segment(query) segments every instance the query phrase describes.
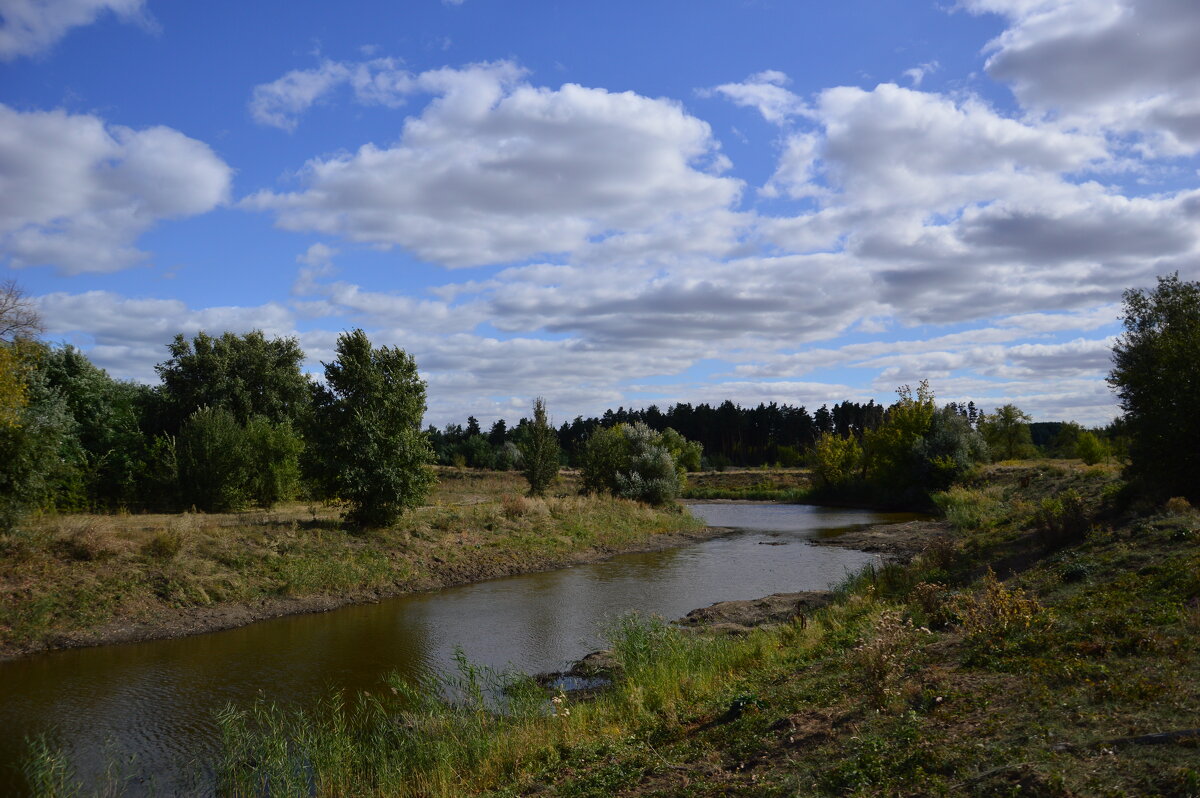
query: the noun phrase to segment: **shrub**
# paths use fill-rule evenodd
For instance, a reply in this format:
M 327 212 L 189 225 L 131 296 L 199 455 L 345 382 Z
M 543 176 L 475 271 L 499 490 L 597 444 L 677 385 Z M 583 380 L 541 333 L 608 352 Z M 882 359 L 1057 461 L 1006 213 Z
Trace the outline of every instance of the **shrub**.
M 1049 616 L 1036 598 L 1028 596 L 1022 589 L 1008 589 L 989 567 L 984 579 L 982 589 L 976 593 L 960 594 L 952 606 L 964 636 L 964 643 L 969 653 L 978 657 L 1005 653 L 1021 644 L 1030 634 L 1048 622 Z
M 1042 545 L 1048 548 L 1057 548 L 1083 539 L 1091 525 L 1081 496 L 1075 490 L 1069 490 L 1056 497 L 1044 498 L 1034 514 L 1033 520 L 1035 536 Z
M 1096 435 L 1090 431 L 1081 431 L 1076 439 L 1074 448 L 1076 456 L 1089 466 L 1097 464 L 1108 459 L 1109 455 L 1108 446 Z
M 168 560 L 173 559 L 182 550 L 182 537 L 177 530 L 160 530 L 142 546 L 142 552 L 146 555 L 155 559 Z
M 863 453 L 857 438 L 851 437 L 843 438 L 833 433 L 821 433 L 812 451 L 809 462 L 812 469 L 813 486 L 819 490 L 829 490 L 836 491 L 846 487 L 858 479 L 861 472 Z
M 682 455 L 690 459 L 695 450 L 692 444 L 670 429 L 671 436 L 656 432 L 643 423 L 638 422 L 631 425 L 624 424 L 595 430 L 585 443 L 582 462 L 583 491 L 590 493 L 606 492 L 622 497 L 657 505 L 673 501 L 682 490 L 685 470 L 670 449 L 673 444 Z
M 882 707 L 901 693 L 901 686 L 919 635 L 930 635 L 929 629 L 914 626 L 911 620 L 903 619 L 898 610 L 886 610 L 878 617 L 872 635 L 853 650 L 851 657 L 861 676 L 861 688 L 877 707 Z

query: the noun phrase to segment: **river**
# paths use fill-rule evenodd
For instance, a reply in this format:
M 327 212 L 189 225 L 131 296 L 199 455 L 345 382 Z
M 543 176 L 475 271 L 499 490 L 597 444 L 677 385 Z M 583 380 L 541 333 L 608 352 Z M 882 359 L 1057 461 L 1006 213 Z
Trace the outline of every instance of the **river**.
M 777 592 L 825 589 L 876 559 L 872 554 L 809 543 L 812 538 L 867 524 L 906 520 L 913 516 L 797 505 L 693 504 L 690 510 L 711 525 L 735 528 L 729 535 L 678 548 L 617 556 L 601 562 L 501 579 L 346 608 L 322 614 L 285 617 L 230 630 L 179 639 L 50 652 L 0 664 L 0 795 L 26 792 L 18 770 L 28 736 L 52 731 L 84 783 L 94 783 L 107 760 L 134 758 L 129 794 L 173 794 L 187 790 L 188 774 L 217 747 L 214 712 L 230 702 L 244 705 L 260 695 L 282 703 L 309 703 L 333 689 L 364 690 L 378 688 L 382 675 L 394 669 L 410 676 L 452 668 L 456 646 L 474 663 L 535 673 L 560 669 L 602 644 L 599 632 L 606 620 L 632 609 L 673 618 L 718 601 L 755 598 Z

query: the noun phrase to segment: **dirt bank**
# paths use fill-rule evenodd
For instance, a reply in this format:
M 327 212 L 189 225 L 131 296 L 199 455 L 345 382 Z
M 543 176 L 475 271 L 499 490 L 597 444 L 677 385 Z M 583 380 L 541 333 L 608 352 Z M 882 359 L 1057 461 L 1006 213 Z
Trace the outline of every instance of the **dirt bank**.
M 119 618 L 95 627 L 56 634 L 34 644 L 0 646 L 0 662 L 42 651 L 176 638 L 233 628 L 276 617 L 324 612 L 354 604 L 371 603 L 405 594 L 430 591 L 514 575 L 550 570 L 593 562 L 620 554 L 663 550 L 729 534 L 732 530 L 721 527 L 704 527 L 696 529 L 662 534 L 626 546 L 600 545 L 558 555 L 523 556 L 503 559 L 476 559 L 461 554 L 452 562 L 433 556 L 424 575 L 401 583 L 333 594 L 298 597 L 274 596 L 248 602 L 229 602 L 208 606 L 181 608 L 155 608 L 152 614 Z
M 810 542 L 818 545 L 831 546 L 882 554 L 891 559 L 906 562 L 929 547 L 937 545 L 951 538 L 954 529 L 945 521 L 919 520 L 901 523 L 876 525 L 840 533 L 835 536 L 816 538 Z

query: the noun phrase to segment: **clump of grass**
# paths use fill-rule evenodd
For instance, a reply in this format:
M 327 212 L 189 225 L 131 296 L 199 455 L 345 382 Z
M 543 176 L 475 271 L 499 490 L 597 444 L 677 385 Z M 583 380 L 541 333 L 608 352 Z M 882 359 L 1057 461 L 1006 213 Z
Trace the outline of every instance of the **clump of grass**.
M 142 547 L 142 552 L 149 557 L 161 560 L 173 560 L 182 549 L 183 541 L 182 535 L 175 529 L 164 529 L 154 534 Z
M 947 520 L 958 530 L 980 530 L 993 527 L 1002 519 L 1005 509 L 1000 485 L 992 485 L 980 488 L 970 488 L 956 485 L 945 491 L 934 494 L 932 498 Z

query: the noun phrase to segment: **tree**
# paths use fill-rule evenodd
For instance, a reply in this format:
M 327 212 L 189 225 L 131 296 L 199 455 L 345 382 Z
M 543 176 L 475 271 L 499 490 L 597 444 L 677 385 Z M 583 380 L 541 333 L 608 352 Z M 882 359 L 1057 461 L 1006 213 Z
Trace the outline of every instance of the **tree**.
M 309 382 L 300 369 L 304 354 L 295 338 L 267 338 L 261 330 L 242 335 L 226 332 L 216 338 L 200 331 L 191 342 L 178 334 L 168 348 L 172 357 L 155 367 L 162 381 L 166 431 L 174 433 L 185 419 L 202 407 L 219 407 L 229 411 L 240 424 L 245 425 L 255 416 L 261 416 L 274 424 L 300 421 L 310 398 Z
M 1030 456 L 1034 453 L 1029 426 L 1030 416 L 1011 403 L 995 409 L 995 414 L 985 415 L 979 427 L 994 457 L 1007 460 Z
M 524 467 L 524 475 L 529 483 L 531 496 L 540 496 L 557 476 L 559 469 L 559 459 L 560 449 L 556 431 L 549 423 L 543 397 L 539 397 L 534 400 L 533 411 L 533 421 L 528 427 L 520 446 Z
M 436 479 L 429 465 L 434 456 L 421 426 L 425 408 L 425 383 L 420 379 L 414 359 L 403 350 L 386 346 L 373 348 L 365 332 L 359 329 L 338 336 L 335 361 L 325 364 L 325 384 L 314 387 L 313 425 L 310 441 L 314 474 L 327 495 L 349 502 L 348 523 L 361 527 L 382 527 L 394 523 L 405 510 L 418 506 L 424 500 Z
M 1073 453 L 1087 465 L 1094 465 L 1108 458 L 1109 454 L 1109 447 L 1096 434 L 1088 430 L 1083 430 L 1076 437 L 1074 444 Z
M 9 342 L 20 339 L 32 338 L 42 331 L 41 320 L 34 305 L 25 296 L 14 280 L 7 280 L 0 284 L 0 341 Z
M 191 506 L 205 512 L 227 512 L 243 508 L 249 499 L 249 484 L 252 476 L 250 444 L 245 429 L 229 411 L 223 408 L 203 407 L 187 418 L 180 429 L 176 451 L 180 494 L 184 507 Z
M 1118 395 L 1123 414 L 1124 431 L 1129 437 L 1129 478 L 1150 494 L 1160 496 L 1181 496 L 1200 504 L 1200 282 L 1182 282 L 1176 274 L 1159 278 L 1155 290 L 1131 290 L 1124 292 L 1124 334 L 1118 338 L 1113 350 L 1113 368 L 1108 379 Z

